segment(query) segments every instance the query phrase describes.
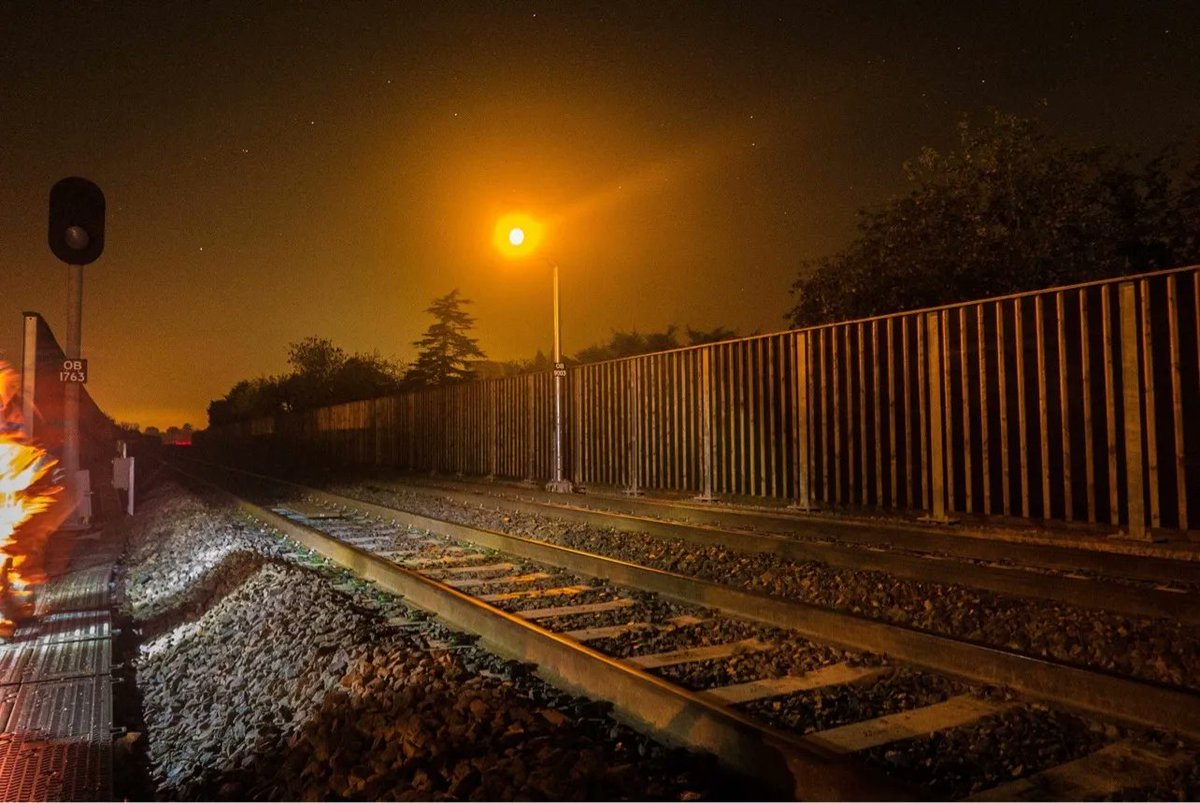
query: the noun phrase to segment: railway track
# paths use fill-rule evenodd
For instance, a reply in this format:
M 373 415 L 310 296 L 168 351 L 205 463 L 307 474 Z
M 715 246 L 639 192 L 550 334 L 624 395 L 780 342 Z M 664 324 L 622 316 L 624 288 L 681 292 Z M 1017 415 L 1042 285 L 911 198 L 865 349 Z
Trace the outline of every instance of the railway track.
M 1200 625 L 1200 606 L 1196 591 L 1200 586 L 1200 565 L 1172 563 L 1159 558 L 1101 555 L 1090 571 L 1081 574 L 1079 564 L 1096 557 L 1073 551 L 1065 557 L 1051 553 L 1048 566 L 1044 548 L 1037 563 L 1032 555 L 1027 563 L 948 554 L 943 550 L 897 549 L 887 540 L 846 544 L 831 540 L 809 540 L 778 534 L 663 518 L 636 512 L 608 509 L 608 497 L 586 505 L 508 493 L 489 493 L 463 485 L 423 485 L 369 480 L 363 486 L 385 492 L 415 492 L 472 505 L 495 505 L 511 511 L 554 517 L 563 521 L 681 540 L 703 547 L 731 547 L 744 552 L 775 555 L 794 561 L 816 561 L 835 568 L 884 572 L 900 578 L 928 582 L 951 582 L 998 593 L 1035 598 L 1138 616 L 1163 617 Z M 679 515 L 691 508 L 667 508 Z M 1067 557 L 1076 557 L 1076 565 L 1068 565 Z M 885 529 L 878 535 L 889 536 L 891 532 Z
M 965 797 L 980 794 L 984 799 L 1085 798 L 1158 789 L 1197 764 L 1194 744 L 1144 731 L 1145 725 L 1200 737 L 1198 697 L 1186 692 L 1080 669 L 771 598 L 525 538 L 464 526 L 313 489 L 240 475 L 238 486 L 256 485 L 267 506 L 239 498 L 242 509 L 298 541 L 482 638 L 493 650 L 537 663 L 541 672 L 572 690 L 611 701 L 619 712 L 640 727 L 718 755 L 732 767 L 768 781 L 785 795 L 828 798 Z
M 553 494 L 519 484 L 405 474 L 399 481 L 375 476 L 364 481 L 378 487 L 480 500 L 515 507 L 525 505 L 561 516 L 577 511 L 605 521 L 608 526 L 620 527 L 620 519 L 661 526 L 673 535 L 681 533 L 671 525 L 721 532 L 725 538 L 752 536 L 746 548 L 777 551 L 765 543 L 755 544 L 753 536 L 768 536 L 799 542 L 823 560 L 838 561 L 843 554 L 857 561 L 864 550 L 884 551 L 897 557 L 889 563 L 879 563 L 881 570 L 903 571 L 907 556 L 933 556 L 1007 569 L 1056 572 L 1079 579 L 1140 580 L 1151 586 L 1200 587 L 1200 549 L 1187 549 L 1100 536 L 1018 530 L 975 531 L 968 527 L 947 527 L 883 518 L 870 518 L 814 512 L 798 513 L 777 508 L 726 505 L 683 499 L 632 497 L 617 493 Z

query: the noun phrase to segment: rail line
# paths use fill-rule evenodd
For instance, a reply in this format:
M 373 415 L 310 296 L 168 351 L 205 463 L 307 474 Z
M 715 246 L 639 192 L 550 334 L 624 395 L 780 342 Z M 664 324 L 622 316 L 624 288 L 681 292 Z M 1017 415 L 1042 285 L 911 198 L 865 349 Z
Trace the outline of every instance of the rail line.
M 1103 577 L 1136 579 L 1157 583 L 1183 582 L 1200 586 L 1200 550 L 1173 550 L 1159 545 L 1108 537 L 1065 537 L 1055 534 L 1003 531 L 1003 536 L 962 526 L 928 525 L 896 520 L 814 512 L 799 513 L 787 510 L 698 502 L 691 500 L 627 495 L 589 489 L 587 493 L 566 497 L 516 483 L 474 481 L 441 476 L 413 475 L 396 482 L 406 489 L 466 493 L 505 501 L 522 501 L 557 509 L 579 509 L 597 513 L 623 515 L 652 521 L 721 529 L 741 537 L 752 529 L 810 543 L 900 550 L 916 554 L 932 554 L 1015 567 L 1028 567 L 1062 571 L 1087 571 Z
M 625 716 L 645 728 L 717 754 L 737 769 L 775 780 L 778 788 L 797 796 L 897 797 L 902 792 L 865 775 L 844 757 L 916 735 L 964 728 L 1004 712 L 1006 704 L 961 694 L 937 703 L 799 736 L 739 713 L 730 706 L 826 686 L 869 689 L 880 673 L 853 662 L 782 677 L 727 684 L 723 688 L 688 691 L 652 675 L 645 670 L 743 655 L 769 647 L 754 638 L 616 660 L 586 646 L 645 628 L 645 632 L 700 624 L 705 617 L 581 628 L 570 626 L 571 617 L 637 606 L 635 598 L 619 594 L 597 604 L 553 604 L 588 598 L 594 584 L 567 581 L 545 567 L 563 570 L 739 618 L 784 628 L 816 642 L 868 653 L 881 653 L 906 664 L 968 681 L 1001 684 L 1027 694 L 1131 723 L 1173 730 L 1196 739 L 1200 732 L 1200 699 L 1190 693 L 802 605 L 528 539 L 452 523 L 247 473 L 308 500 L 303 505 L 290 502 L 274 513 L 241 498 L 241 507 L 311 548 L 483 637 L 496 650 L 536 662 L 552 679 L 590 696 L 609 699 Z M 380 545 L 396 542 L 395 534 L 336 536 L 320 530 L 360 526 L 351 515 L 402 525 L 408 533 L 431 533 L 463 543 L 467 548 L 450 546 L 439 556 L 398 565 L 401 555 Z M 1120 752 L 1125 768 L 1169 765 L 1190 759 L 1191 753 L 1166 756 L 1123 741 L 1061 764 L 1080 764 L 1088 774 L 1115 784 L 1112 771 L 1095 773 L 1113 750 Z M 1022 781 L 1036 790 L 1079 781 L 1078 772 L 1054 767 Z M 557 623 L 559 634 L 537 624 Z M 541 605 L 504 611 L 503 606 Z M 1089 786 L 1079 796 L 1100 794 Z
M 496 495 L 447 486 L 424 486 L 370 480 L 365 486 L 387 491 L 400 490 L 427 494 L 474 505 L 486 500 L 512 511 L 551 516 L 567 521 L 666 538 L 675 538 L 702 546 L 726 547 L 744 552 L 774 554 L 794 561 L 817 561 L 836 568 L 885 572 L 900 578 L 936 583 L 953 583 L 1000 593 L 1058 601 L 1079 606 L 1141 616 L 1166 617 L 1200 625 L 1200 607 L 1194 594 L 1057 571 L 1051 574 L 1017 565 L 996 566 L 958 560 L 940 555 L 934 560 L 927 555 L 801 539 L 776 534 L 735 531 L 717 526 L 668 520 L 635 513 L 601 509 L 569 503 L 508 495 Z
M 447 582 L 442 572 L 453 574 L 456 567 L 471 566 L 474 560 L 460 552 L 441 558 L 430 558 L 424 572 L 372 551 L 351 539 L 335 537 L 319 528 L 330 520 L 319 512 L 308 518 L 294 510 L 290 516 L 257 504 L 199 475 L 181 472 L 231 495 L 241 510 L 306 547 L 462 629 L 479 635 L 486 646 L 499 654 L 535 663 L 539 672 L 558 685 L 591 697 L 608 700 L 631 723 L 681 744 L 712 752 L 733 768 L 761 780 L 767 786 L 789 797 L 836 799 L 893 799 L 909 797 L 900 787 L 866 774 L 837 750 L 811 738 L 798 737 L 747 718 L 724 705 L 667 682 L 630 663 L 614 660 L 579 641 L 538 626 L 536 620 L 572 614 L 561 604 L 516 614 L 495 606 L 499 600 L 473 596 Z M 579 587 L 568 586 L 553 596 L 570 597 Z M 607 610 L 592 605 L 591 612 Z M 621 604 L 606 609 L 631 607 Z

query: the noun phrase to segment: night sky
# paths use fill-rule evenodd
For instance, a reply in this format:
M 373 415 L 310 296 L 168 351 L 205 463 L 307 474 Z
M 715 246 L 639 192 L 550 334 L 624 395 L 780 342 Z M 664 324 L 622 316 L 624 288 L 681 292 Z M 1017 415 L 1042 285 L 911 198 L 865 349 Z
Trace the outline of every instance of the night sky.
M 107 249 L 85 272 L 84 356 L 91 358 L 91 394 L 116 419 L 160 426 L 206 423 L 204 407 L 240 379 L 284 370 L 286 343 L 316 333 L 345 347 L 409 359 L 430 299 L 457 287 L 472 300 L 480 344 L 493 359 L 527 357 L 550 344 L 549 270 L 538 262 L 506 262 L 492 250 L 492 227 L 501 214 L 521 210 L 549 221 L 545 247 L 563 266 L 564 348 L 569 354 L 620 329 L 726 325 L 744 332 L 780 329 L 799 261 L 837 250 L 853 235 L 856 211 L 904 190 L 901 163 L 925 145 L 950 146 L 957 114 L 990 108 L 1039 116 L 1068 141 L 1152 150 L 1200 125 L 1200 14 L 1195 3 L 891 3 L 439 2 L 416 3 L 0 3 L 0 355 L 19 365 L 22 309 L 39 310 L 64 337 L 66 271 L 46 246 L 46 197 L 54 180 L 77 173 L 99 182 L 108 197 Z

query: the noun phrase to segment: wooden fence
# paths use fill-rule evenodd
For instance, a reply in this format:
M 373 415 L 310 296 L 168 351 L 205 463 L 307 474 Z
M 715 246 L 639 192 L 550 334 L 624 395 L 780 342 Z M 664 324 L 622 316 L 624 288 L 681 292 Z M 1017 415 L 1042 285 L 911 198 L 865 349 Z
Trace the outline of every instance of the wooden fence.
M 1108 524 L 1141 536 L 1149 528 L 1185 530 L 1200 517 L 1200 413 L 1200 369 L 1200 267 L 1193 267 L 752 337 L 569 368 L 564 387 L 564 467 L 575 484 L 691 493 L 702 498 L 747 497 L 789 499 L 800 507 L 859 507 L 919 510 L 942 521 L 961 513 Z M 219 439 L 276 438 L 316 447 L 328 460 L 458 474 L 543 480 L 552 471 L 552 380 L 549 372 L 438 388 L 225 426 L 213 432 Z

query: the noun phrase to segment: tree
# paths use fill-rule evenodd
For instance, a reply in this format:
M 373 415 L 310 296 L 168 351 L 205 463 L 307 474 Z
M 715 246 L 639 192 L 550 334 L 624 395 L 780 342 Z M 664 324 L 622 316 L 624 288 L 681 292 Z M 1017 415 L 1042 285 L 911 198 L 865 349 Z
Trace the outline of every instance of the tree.
M 332 403 L 337 396 L 335 388 L 335 379 L 346 363 L 347 357 L 345 351 L 326 338 L 311 336 L 288 345 L 288 363 L 293 369 L 291 374 L 280 381 L 287 409 L 306 409 Z
M 717 342 L 736 338 L 738 335 L 736 331 L 723 326 L 719 326 L 711 330 L 693 329 L 690 325 L 686 329 L 688 341 L 688 345 L 699 345 Z
M 583 349 L 575 355 L 574 361 L 580 363 L 589 363 L 675 349 L 682 347 L 679 337 L 679 327 L 672 323 L 660 332 L 641 333 L 636 330 L 629 331 L 615 330 L 607 343 L 596 344 Z M 738 335 L 735 331 L 722 326 L 709 330 L 695 329 L 689 326 L 685 328 L 687 338 L 686 345 L 695 345 L 733 338 Z
M 911 191 L 875 210 L 861 210 L 857 238 L 840 253 L 805 263 L 791 290 L 797 301 L 787 317 L 797 326 L 875 315 L 1171 266 L 1198 259 L 1200 161 L 1186 169 L 1175 147 L 1143 163 L 1110 148 L 1074 149 L 1054 140 L 1033 120 L 996 113 L 981 127 L 964 118 L 959 122 L 957 150 L 944 154 L 927 148 L 905 168 Z
M 426 311 L 434 317 L 435 321 L 426 331 L 420 340 L 413 342 L 419 352 L 416 360 L 406 375 L 406 381 L 419 385 L 439 385 L 471 379 L 474 373 L 468 362 L 473 358 L 480 360 L 485 358 L 483 351 L 478 347 L 476 339 L 469 337 L 467 333 L 473 328 L 475 321 L 463 308 L 471 300 L 460 298 L 458 288 L 445 295 L 435 299 Z
M 378 353 L 350 355 L 327 339 L 313 336 L 288 345 L 288 361 L 293 370 L 286 375 L 239 381 L 223 398 L 210 402 L 208 409 L 209 424 L 216 425 L 386 395 L 400 391 L 403 370 L 398 362 L 381 357 Z
M 347 356 L 344 350 L 336 346 L 329 339 L 310 336 L 288 345 L 288 362 L 296 374 L 302 374 L 318 379 L 331 378 L 346 362 Z

